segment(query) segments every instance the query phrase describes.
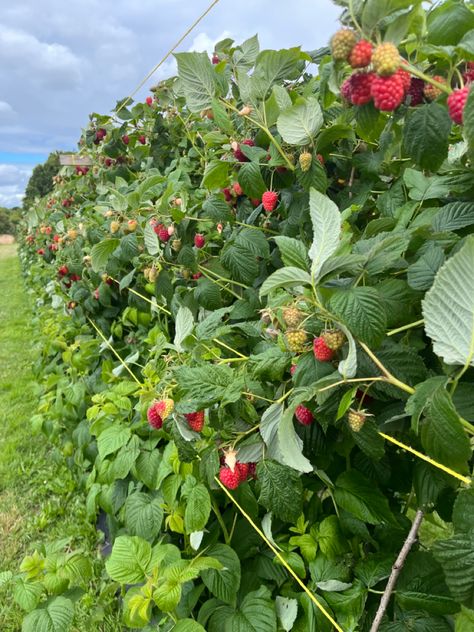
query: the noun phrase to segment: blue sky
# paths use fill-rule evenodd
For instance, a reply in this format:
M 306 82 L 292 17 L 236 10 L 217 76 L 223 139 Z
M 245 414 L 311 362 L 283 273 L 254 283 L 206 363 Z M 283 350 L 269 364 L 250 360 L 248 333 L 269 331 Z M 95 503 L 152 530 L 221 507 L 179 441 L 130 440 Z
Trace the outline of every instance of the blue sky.
M 108 113 L 118 100 L 132 91 L 140 81 L 204 9 L 210 4 L 209 0 L 70 0 L 17 0 L 3 6 L 0 27 L 0 206 L 13 206 L 19 204 L 33 166 L 45 160 L 54 149 L 74 150 L 82 128 L 87 124 L 89 112 Z M 214 43 L 229 36 L 238 43 L 258 32 L 262 48 L 285 48 L 299 45 L 310 51 L 326 44 L 337 27 L 337 18 L 342 10 L 330 0 L 222 0 L 181 45 L 178 50 L 212 50 Z M 168 60 L 149 84 L 174 73 L 174 61 Z M 148 91 L 144 88 L 137 98 L 144 99 Z

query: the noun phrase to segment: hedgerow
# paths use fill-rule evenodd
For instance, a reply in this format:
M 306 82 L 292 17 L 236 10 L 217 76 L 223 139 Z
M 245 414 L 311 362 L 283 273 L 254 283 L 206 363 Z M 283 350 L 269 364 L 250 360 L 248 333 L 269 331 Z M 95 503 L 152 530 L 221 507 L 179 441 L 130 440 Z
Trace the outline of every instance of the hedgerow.
M 426 10 L 421 2 L 368 0 L 343 4 L 342 30 L 335 34 L 330 47 L 306 53 L 299 48 L 260 51 L 256 35 L 240 45 L 224 39 L 211 57 L 204 53 L 177 53 L 178 76 L 159 83 L 145 103 L 119 102 L 112 115 L 93 114 L 80 140 L 80 154 L 90 158 L 92 166 L 64 167 L 55 180 L 55 191 L 30 208 L 21 257 L 39 309 L 43 343 L 39 374 L 44 394 L 32 424 L 60 444 L 86 493 L 89 519 L 105 514 L 113 549 L 104 566 L 121 605 L 126 628 L 248 632 L 332 630 L 331 618 L 343 631 L 370 630 L 387 580 L 417 514 L 423 533 L 404 560 L 380 630 L 472 630 L 474 589 L 473 496 L 470 486 L 474 413 L 473 367 L 474 266 L 473 207 L 474 95 L 470 89 L 474 56 L 474 13 L 464 3 L 448 0 Z M 53 560 L 36 552 L 8 582 L 26 587 L 19 600 L 28 612 L 23 629 L 42 630 L 48 617 L 63 631 L 73 624 L 74 604 L 91 576 L 86 557 L 61 550 Z

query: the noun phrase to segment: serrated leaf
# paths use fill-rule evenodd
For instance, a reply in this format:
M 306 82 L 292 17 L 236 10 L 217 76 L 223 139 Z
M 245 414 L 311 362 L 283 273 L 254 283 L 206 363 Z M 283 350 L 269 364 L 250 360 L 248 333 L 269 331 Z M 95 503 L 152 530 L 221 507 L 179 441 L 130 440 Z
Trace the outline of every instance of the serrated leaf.
M 426 294 L 422 304 L 426 333 L 432 340 L 434 352 L 447 364 L 474 366 L 474 276 L 468 272 L 474 268 L 474 236 L 470 236 L 466 240 L 462 248 L 447 261 L 439 270 L 431 288 Z
M 440 208 L 435 215 L 431 224 L 433 230 L 439 232 L 459 230 L 467 226 L 474 224 L 474 204 L 471 202 L 466 202 L 460 201 L 458 202 L 451 202 Z
M 313 467 L 310 462 L 303 454 L 303 445 L 302 441 L 296 432 L 294 425 L 293 417 L 296 406 L 294 405 L 286 410 L 281 419 L 278 428 L 278 441 L 283 463 L 288 466 L 300 472 L 313 472 Z
M 331 298 L 329 302 L 329 308 L 332 313 L 345 324 L 351 333 L 357 338 L 371 346 L 376 346 L 380 343 L 384 336 L 386 328 L 386 314 L 377 291 L 371 287 L 361 287 L 357 286 L 349 289 L 336 291 Z
M 259 164 L 255 162 L 246 162 L 241 165 L 239 172 L 238 180 L 245 194 L 250 198 L 260 199 L 267 188 L 262 176 L 260 169 Z
M 213 595 L 226 603 L 233 603 L 240 586 L 241 577 L 240 562 L 239 558 L 235 552 L 230 546 L 223 544 L 216 544 L 206 551 L 206 555 L 217 559 L 223 565 L 223 569 L 219 570 L 210 569 L 202 571 L 201 577 L 205 585 Z
M 279 269 L 268 277 L 267 278 L 262 285 L 260 291 L 260 297 L 266 296 L 274 290 L 280 288 L 288 288 L 298 286 L 311 285 L 311 277 L 307 271 L 290 266 Z
M 150 541 L 153 541 L 160 531 L 164 513 L 162 507 L 163 499 L 159 496 L 155 496 L 140 492 L 136 492 L 127 497 L 125 504 L 125 525 L 128 531 L 131 535 L 135 535 Z
M 474 596 L 474 534 L 471 532 L 470 534 L 462 533 L 456 535 L 449 539 L 435 542 L 433 546 L 433 553 L 438 562 L 442 565 L 447 584 L 454 599 L 462 603 L 471 604 Z
M 283 262 L 285 266 L 300 268 L 307 271 L 309 261 L 306 249 L 304 245 L 300 240 L 282 235 L 273 238 L 279 248 Z
M 340 242 L 341 228 L 341 215 L 337 206 L 325 195 L 314 189 L 310 189 L 310 213 L 313 229 L 313 241 L 308 254 L 312 261 L 311 275 L 315 282 L 319 281 L 320 272 L 324 264 L 334 253 L 338 247 Z
M 205 628 L 199 624 L 199 623 L 192 619 L 183 619 L 178 621 L 176 625 L 172 628 L 173 632 L 206 632 Z
M 277 128 L 284 141 L 291 145 L 305 145 L 310 143 L 323 124 L 323 117 L 320 105 L 317 100 L 312 97 L 306 100 L 297 102 L 287 109 L 280 113 L 277 122 Z
M 274 515 L 284 521 L 289 522 L 296 522 L 302 511 L 303 491 L 301 480 L 298 473 L 286 466 L 270 460 L 264 460 L 259 463 L 257 467 L 257 475 L 261 485 L 260 489 L 259 502 L 269 511 Z
M 224 187 L 227 182 L 230 163 L 220 160 L 211 160 L 205 167 L 203 178 L 200 186 L 211 190 Z
M 39 607 L 28 614 L 25 618 L 22 625 L 22 632 L 68 632 L 71 628 L 74 615 L 74 606 L 70 600 L 62 596 L 58 596 L 49 599 Z
M 20 578 L 14 583 L 13 592 L 13 596 L 15 601 L 23 610 L 30 611 L 36 607 L 44 590 L 43 585 L 39 582 L 30 582 L 26 581 L 22 578 Z
M 159 253 L 160 247 L 158 237 L 154 230 L 152 225 L 148 221 L 145 226 L 144 233 L 144 243 L 147 250 L 150 255 L 154 256 Z
M 194 322 L 193 315 L 190 309 L 184 306 L 180 306 L 175 321 L 175 331 L 174 344 L 179 352 L 183 352 L 182 342 L 192 333 L 194 326 Z
M 106 562 L 106 570 L 111 579 L 122 584 L 135 584 L 144 581 L 146 575 L 149 569 L 149 565 L 152 557 L 151 545 L 145 540 L 139 537 L 120 536 L 115 539 L 111 555 Z
M 178 74 L 186 100 L 187 105 L 191 112 L 197 113 L 204 109 L 210 108 L 217 91 L 217 82 L 216 82 L 213 68 L 208 56 L 205 52 L 187 52 L 183 53 L 178 53 L 174 55 L 177 61 L 178 69 Z
M 105 429 L 99 436 L 97 441 L 97 445 L 100 457 L 103 459 L 110 454 L 114 453 L 127 444 L 131 436 L 131 430 L 128 428 L 118 424 Z
M 199 483 L 193 487 L 187 498 L 184 520 L 186 533 L 190 534 L 194 532 L 203 530 L 208 521 L 211 509 L 211 501 L 209 493 L 206 487 L 203 484 Z
M 94 245 L 91 251 L 91 264 L 94 272 L 99 272 L 104 271 L 110 257 L 120 244 L 120 240 L 115 238 L 109 238 L 111 239 L 106 239 Z
M 444 262 L 445 258 L 444 251 L 440 247 L 435 244 L 431 244 L 428 249 L 417 261 L 408 267 L 407 276 L 408 284 L 413 288 L 417 290 L 426 290 L 430 288 L 432 284 L 437 272 Z
M 373 482 L 368 480 L 360 473 L 355 470 L 351 470 L 342 473 L 337 479 L 334 491 L 334 495 L 337 505 L 351 513 L 357 518 L 362 521 L 371 524 L 389 523 L 393 522 L 393 516 L 390 510 L 387 498 L 383 495 Z
M 431 103 L 413 109 L 409 114 L 405 122 L 403 134 L 403 140 L 404 148 L 413 160 L 423 169 L 431 171 L 436 171 L 448 155 L 448 141 L 452 123 L 446 108 L 438 103 Z

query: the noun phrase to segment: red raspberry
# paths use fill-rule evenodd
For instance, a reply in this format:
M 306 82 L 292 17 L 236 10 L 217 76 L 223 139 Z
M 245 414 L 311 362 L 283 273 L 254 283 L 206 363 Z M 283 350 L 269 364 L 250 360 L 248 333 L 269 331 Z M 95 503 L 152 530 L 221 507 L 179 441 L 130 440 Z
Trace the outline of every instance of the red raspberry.
M 313 342 L 313 351 L 315 356 L 317 360 L 325 362 L 332 360 L 334 355 L 334 351 L 329 348 L 322 337 L 316 337 Z
M 370 63 L 372 55 L 372 45 L 368 40 L 362 39 L 354 45 L 350 53 L 348 61 L 352 68 L 362 68 L 368 66 Z
M 278 201 L 278 194 L 273 191 L 266 191 L 262 196 L 262 202 L 264 210 L 268 212 L 272 212 L 277 205 Z
M 292 377 L 295 373 L 297 369 L 297 365 L 291 365 L 290 369 L 290 373 Z
M 375 76 L 371 86 L 371 90 L 374 100 L 374 104 L 376 108 L 382 111 L 393 111 L 400 105 L 403 100 L 405 91 L 402 79 L 398 74 L 394 74 L 386 77 L 379 76 Z
M 252 462 L 250 463 L 248 463 L 249 469 L 248 474 L 248 478 L 256 478 L 256 470 L 257 464 Z
M 147 140 L 145 135 L 141 135 L 138 137 L 138 141 L 143 145 L 145 145 L 147 141 Z
M 241 482 L 239 474 L 237 468 L 233 472 L 229 467 L 224 466 L 219 469 L 219 479 L 224 486 L 228 489 L 232 490 L 237 488 Z
M 151 427 L 155 429 L 161 429 L 163 424 L 163 420 L 159 413 L 159 402 L 155 402 L 147 409 L 147 416 L 148 422 Z
M 145 101 L 148 106 L 151 106 L 153 103 L 153 98 L 150 96 L 148 96 Z
M 402 68 L 399 68 L 396 73 L 401 79 L 402 81 L 405 93 L 409 90 L 411 83 L 411 75 L 407 71 Z
M 351 103 L 351 82 L 351 77 L 350 77 L 345 80 L 341 86 L 340 90 L 342 98 L 349 103 Z
M 407 92 L 407 97 L 409 97 L 409 105 L 413 106 L 417 106 L 423 102 L 423 94 L 425 85 L 423 80 L 412 76 L 409 88 Z
M 314 420 L 314 417 L 311 411 L 303 405 L 299 405 L 296 409 L 295 416 L 299 423 L 305 426 L 311 425 Z
M 204 247 L 205 243 L 205 239 L 204 235 L 200 234 L 196 234 L 194 237 L 194 244 L 196 248 L 200 249 Z
M 159 240 L 162 242 L 166 242 L 170 239 L 170 235 L 167 228 L 163 226 L 157 232 Z M 156 228 L 155 231 L 156 233 Z
M 69 272 L 69 270 L 67 266 L 65 265 L 58 267 L 58 273 L 60 276 L 64 276 L 68 274 Z
M 241 150 L 239 145 L 234 151 L 234 156 L 238 162 L 248 162 L 249 160 Z M 241 144 L 249 146 L 254 146 L 255 144 L 253 140 L 251 139 L 244 139 Z
M 45 250 L 42 248 L 41 248 L 37 250 L 37 254 L 42 255 L 46 254 L 45 253 Z
M 257 207 L 260 205 L 261 201 L 261 200 L 257 198 L 253 198 L 249 201 L 251 201 L 252 206 Z
M 156 402 L 156 410 L 160 416 L 163 420 L 167 418 L 172 412 L 174 408 L 174 400 L 166 398 L 168 399 L 163 399 Z
M 236 196 L 240 196 L 244 193 L 243 192 L 241 185 L 237 182 L 236 181 L 233 185 L 233 189 Z
M 350 99 L 352 104 L 359 106 L 369 103 L 372 99 L 371 87 L 375 77 L 374 73 L 370 72 L 369 73 L 361 72 L 359 73 L 354 73 L 350 78 Z
M 467 85 L 460 89 L 456 89 L 448 96 L 447 101 L 449 115 L 455 124 L 462 124 L 463 120 L 463 113 L 466 102 L 469 94 L 470 87 L 471 86 Z
M 216 65 L 217 64 L 221 61 L 220 60 L 217 54 L 215 52 L 212 57 L 212 64 Z
M 128 135 L 123 135 L 122 138 L 122 142 L 126 145 L 130 144 L 129 143 L 129 139 L 130 140 Z
M 197 272 L 192 275 L 192 279 L 195 280 L 197 280 L 203 276 L 202 272 Z
M 187 421 L 190 428 L 196 432 L 201 432 L 203 428 L 204 424 L 204 411 L 196 411 L 198 412 L 189 413 L 184 415 Z
M 229 188 L 225 188 L 221 190 L 224 195 L 226 202 L 232 202 L 233 199 L 232 194 Z
M 247 480 L 249 473 L 249 464 L 247 463 L 241 463 L 237 462 L 235 466 L 235 471 L 238 474 L 240 482 L 244 482 Z

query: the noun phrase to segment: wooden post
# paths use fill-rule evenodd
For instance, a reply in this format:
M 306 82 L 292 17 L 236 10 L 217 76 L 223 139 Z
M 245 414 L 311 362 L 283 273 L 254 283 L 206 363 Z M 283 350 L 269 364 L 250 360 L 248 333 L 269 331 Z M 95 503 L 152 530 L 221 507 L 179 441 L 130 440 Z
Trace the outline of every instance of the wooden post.
M 59 154 L 59 161 L 61 166 L 90 166 L 93 164 L 92 159 L 88 156 L 76 154 Z

